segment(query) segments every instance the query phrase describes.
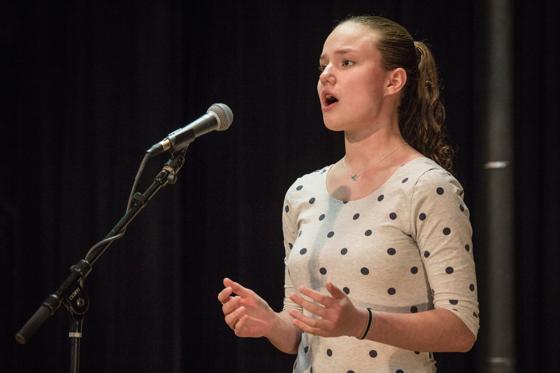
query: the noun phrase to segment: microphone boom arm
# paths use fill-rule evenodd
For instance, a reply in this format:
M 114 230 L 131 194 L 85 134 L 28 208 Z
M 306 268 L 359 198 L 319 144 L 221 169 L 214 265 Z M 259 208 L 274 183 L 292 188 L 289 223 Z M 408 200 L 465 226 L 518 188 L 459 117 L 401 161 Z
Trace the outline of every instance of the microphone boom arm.
M 134 193 L 131 204 L 122 217 L 105 237 L 91 248 L 83 259 L 70 267 L 70 274 L 53 294 L 49 295 L 45 300 L 17 333 L 15 337 L 16 341 L 21 344 L 27 343 L 32 336 L 47 319 L 56 313 L 62 303 L 72 317 L 71 326 L 69 336 L 71 340 L 71 371 L 77 373 L 79 369 L 79 345 L 81 334 L 83 318 L 89 307 L 89 299 L 83 287 L 84 280 L 91 272 L 95 263 L 106 251 L 114 241 L 123 237 L 126 232 L 126 228 L 162 187 L 176 182 L 178 173 L 185 162 L 186 147 L 179 152 L 172 154 L 171 158 L 165 163 L 162 169 L 155 177 L 151 185 L 142 193 L 138 192 Z

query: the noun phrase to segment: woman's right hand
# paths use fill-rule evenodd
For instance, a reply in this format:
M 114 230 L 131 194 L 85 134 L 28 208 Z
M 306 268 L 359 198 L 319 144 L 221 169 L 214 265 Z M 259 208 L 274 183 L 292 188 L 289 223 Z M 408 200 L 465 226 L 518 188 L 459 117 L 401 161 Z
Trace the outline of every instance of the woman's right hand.
M 218 295 L 218 299 L 222 304 L 222 310 L 225 316 L 225 322 L 235 333 L 238 337 L 260 337 L 267 336 L 270 332 L 277 317 L 276 313 L 272 310 L 268 303 L 253 291 L 226 277 L 223 282 L 224 288 Z

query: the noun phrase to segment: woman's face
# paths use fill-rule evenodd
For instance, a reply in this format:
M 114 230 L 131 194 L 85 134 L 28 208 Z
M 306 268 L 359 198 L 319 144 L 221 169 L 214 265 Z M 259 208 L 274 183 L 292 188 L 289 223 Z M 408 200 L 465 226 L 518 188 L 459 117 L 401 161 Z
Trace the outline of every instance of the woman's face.
M 346 22 L 336 27 L 325 41 L 320 59 L 320 68 L 321 72 L 317 86 L 325 126 L 334 131 L 352 131 L 370 128 L 379 122 L 384 95 L 384 89 L 388 74 L 382 67 L 382 57 L 376 46 L 379 34 L 366 26 L 352 22 Z

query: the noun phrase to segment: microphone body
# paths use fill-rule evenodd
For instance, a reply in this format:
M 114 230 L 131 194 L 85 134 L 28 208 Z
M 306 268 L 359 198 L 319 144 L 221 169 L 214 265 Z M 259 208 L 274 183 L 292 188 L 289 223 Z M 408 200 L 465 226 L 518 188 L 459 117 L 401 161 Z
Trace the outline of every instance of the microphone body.
M 175 153 L 185 148 L 198 137 L 214 130 L 223 131 L 229 128 L 233 120 L 233 114 L 230 108 L 226 104 L 218 103 L 212 105 L 205 114 L 186 126 L 172 132 L 165 138 L 161 141 L 153 145 L 147 152 L 150 158 L 167 151 Z

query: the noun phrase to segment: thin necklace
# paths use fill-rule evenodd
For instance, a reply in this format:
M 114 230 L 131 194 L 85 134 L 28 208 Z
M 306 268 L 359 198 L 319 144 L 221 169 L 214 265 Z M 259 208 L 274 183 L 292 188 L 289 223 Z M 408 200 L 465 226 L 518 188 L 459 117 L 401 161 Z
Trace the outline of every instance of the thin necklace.
M 383 160 L 387 159 L 390 155 L 394 154 L 396 151 L 407 144 L 408 143 L 404 142 L 403 143 L 399 145 L 386 154 L 378 160 L 373 163 L 359 172 L 353 173 L 350 177 L 352 181 L 357 182 L 363 174 L 374 166 L 380 164 Z M 346 169 L 351 171 L 350 167 L 347 165 L 346 160 L 346 156 L 344 156 L 342 160 L 343 164 L 345 168 Z

